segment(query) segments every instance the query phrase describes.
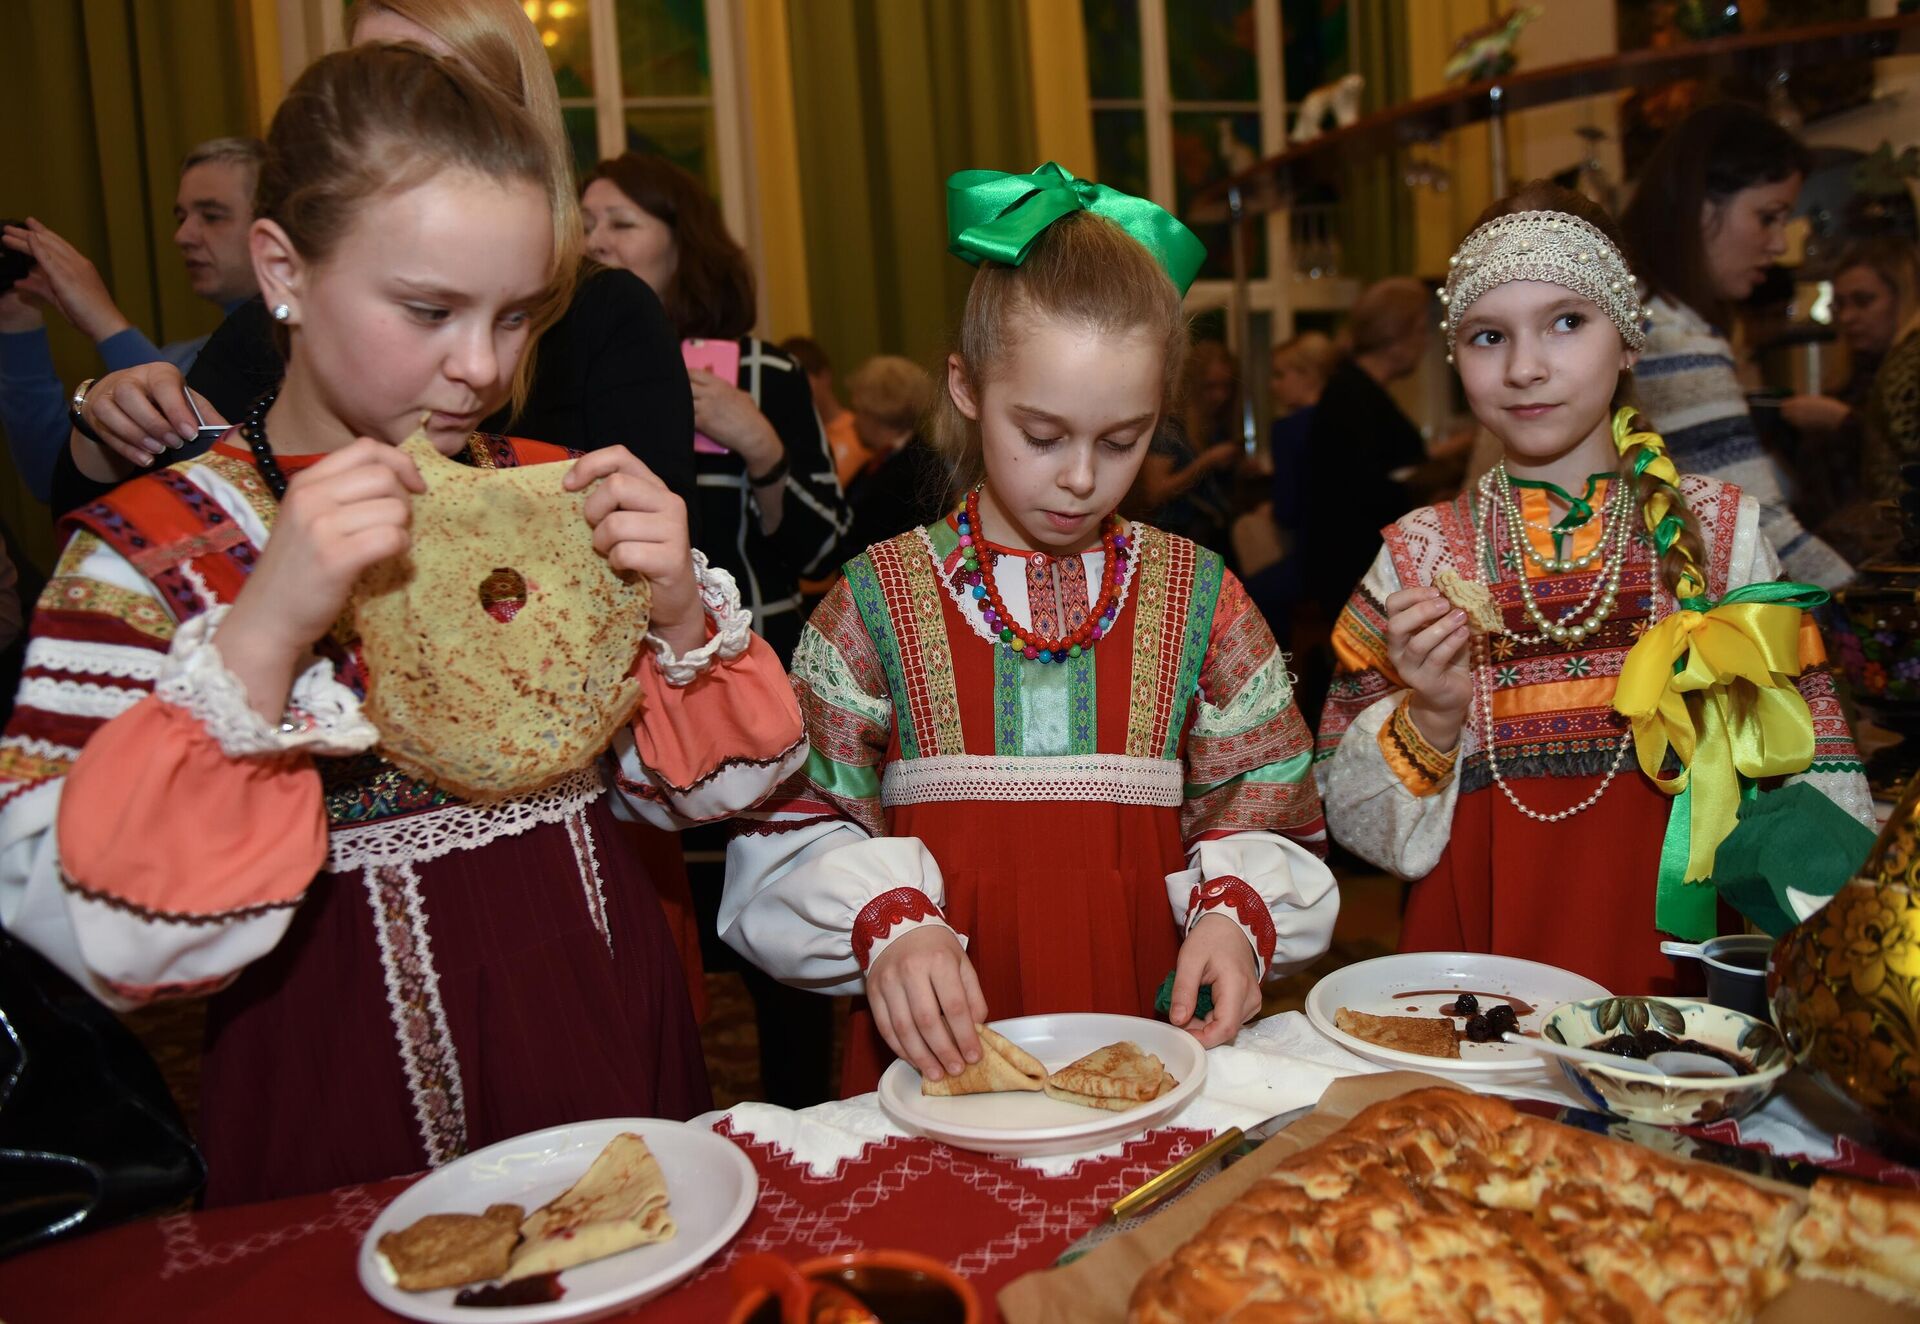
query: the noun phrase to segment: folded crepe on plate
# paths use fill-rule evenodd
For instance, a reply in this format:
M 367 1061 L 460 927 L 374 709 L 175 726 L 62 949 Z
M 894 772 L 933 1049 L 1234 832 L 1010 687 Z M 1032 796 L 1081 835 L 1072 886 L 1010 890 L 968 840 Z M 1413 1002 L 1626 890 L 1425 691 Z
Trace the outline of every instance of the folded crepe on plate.
M 519 1229 L 524 1239 L 513 1255 L 505 1279 L 509 1281 L 562 1269 L 674 1237 L 677 1228 L 668 1210 L 668 1192 L 659 1166 L 640 1136 L 624 1132 L 613 1139 L 574 1186 L 530 1215 Z
M 1426 1056 L 1457 1059 L 1461 1056 L 1453 1022 L 1449 1017 L 1382 1016 L 1359 1012 L 1342 1007 L 1336 1011 L 1334 1022 L 1336 1029 L 1381 1047 Z
M 956 1075 L 950 1075 L 936 1081 L 921 1080 L 921 1093 L 930 1096 L 953 1096 L 1000 1092 L 1040 1092 L 1048 1074 L 1044 1066 L 1024 1050 L 995 1031 L 983 1025 L 975 1025 L 982 1051 L 981 1059 Z
M 1126 1111 L 1159 1097 L 1178 1085 L 1159 1059 L 1131 1042 L 1119 1042 L 1099 1049 L 1048 1076 L 1043 1091 L 1050 1097 L 1078 1105 L 1114 1111 Z

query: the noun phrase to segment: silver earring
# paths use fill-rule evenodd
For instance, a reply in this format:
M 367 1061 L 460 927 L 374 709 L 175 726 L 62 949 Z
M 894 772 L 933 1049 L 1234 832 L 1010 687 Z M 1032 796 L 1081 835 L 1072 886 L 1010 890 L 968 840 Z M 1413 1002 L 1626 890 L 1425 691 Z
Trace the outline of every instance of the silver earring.
M 272 310 L 272 316 L 276 322 L 286 323 L 290 318 L 291 314 L 290 306 L 283 302 L 274 306 Z

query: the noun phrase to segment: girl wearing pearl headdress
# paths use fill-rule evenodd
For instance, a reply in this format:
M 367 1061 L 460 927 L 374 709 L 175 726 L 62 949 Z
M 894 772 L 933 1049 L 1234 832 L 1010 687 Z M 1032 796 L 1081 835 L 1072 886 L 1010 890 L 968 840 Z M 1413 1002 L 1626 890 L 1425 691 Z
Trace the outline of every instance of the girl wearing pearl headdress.
M 1336 672 L 1318 734 L 1318 772 L 1332 835 L 1356 853 L 1413 882 L 1402 931 L 1403 950 L 1483 950 L 1575 969 L 1623 995 L 1674 989 L 1675 969 L 1657 949 L 1662 932 L 1699 940 L 1720 930 L 1710 864 L 1747 780 L 1797 773 L 1862 823 L 1872 822 L 1867 788 L 1813 628 L 1798 610 L 1818 593 L 1778 584 L 1778 561 L 1758 530 L 1758 507 L 1731 485 L 1675 472 L 1661 442 L 1617 399 L 1645 341 L 1639 300 L 1609 217 L 1577 193 L 1535 182 L 1489 209 L 1449 263 L 1441 328 L 1475 417 L 1502 442 L 1502 462 L 1455 502 L 1414 511 L 1383 531 L 1384 546 L 1335 626 Z M 1764 691 L 1771 757 L 1728 764 L 1727 695 Z M 1755 632 L 1753 674 L 1715 674 L 1688 649 L 1744 626 Z M 1489 595 L 1499 623 L 1483 630 L 1435 584 L 1457 580 L 1458 603 Z M 1691 691 L 1674 672 L 1701 677 Z

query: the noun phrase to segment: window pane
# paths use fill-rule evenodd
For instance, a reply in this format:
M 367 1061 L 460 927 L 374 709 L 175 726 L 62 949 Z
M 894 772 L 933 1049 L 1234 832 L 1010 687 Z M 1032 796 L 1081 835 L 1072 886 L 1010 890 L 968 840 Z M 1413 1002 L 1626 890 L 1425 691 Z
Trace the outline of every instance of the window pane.
M 1148 168 L 1144 113 L 1132 110 L 1097 110 L 1092 112 L 1099 183 L 1130 193 L 1144 196 L 1148 191 Z
M 1301 101 L 1310 91 L 1349 72 L 1349 7 L 1346 0 L 1282 0 L 1282 53 L 1286 94 L 1291 102 Z
M 582 178 L 594 168 L 600 159 L 597 131 L 596 111 L 591 107 L 572 107 L 562 109 L 563 124 L 572 150 L 576 179 Z
M 1176 213 L 1182 215 L 1193 198 L 1209 184 L 1253 166 L 1259 161 L 1260 122 L 1257 110 L 1234 112 L 1181 112 L 1171 115 L 1177 204 Z M 1232 270 L 1228 225 L 1220 224 L 1196 228 L 1196 234 L 1207 244 L 1209 255 L 1201 274 L 1203 278 L 1230 277 Z M 1254 223 L 1247 227 L 1248 276 L 1256 279 L 1266 274 L 1265 227 Z
M 1169 73 L 1174 101 L 1257 101 L 1259 92 L 1253 0 L 1180 0 L 1167 6 Z
M 684 168 L 704 182 L 717 199 L 721 193 L 716 175 L 717 161 L 711 112 L 706 108 L 629 108 L 625 113 L 627 150 L 661 155 Z
M 1085 28 L 1090 94 L 1093 99 L 1138 99 L 1142 94 L 1139 0 L 1081 0 Z
M 523 0 L 523 6 L 535 25 L 548 52 L 562 98 L 591 97 L 594 91 L 592 66 L 590 26 L 586 0 Z
M 631 98 L 665 96 L 706 96 L 711 87 L 705 0 L 618 0 L 616 11 L 624 96 Z

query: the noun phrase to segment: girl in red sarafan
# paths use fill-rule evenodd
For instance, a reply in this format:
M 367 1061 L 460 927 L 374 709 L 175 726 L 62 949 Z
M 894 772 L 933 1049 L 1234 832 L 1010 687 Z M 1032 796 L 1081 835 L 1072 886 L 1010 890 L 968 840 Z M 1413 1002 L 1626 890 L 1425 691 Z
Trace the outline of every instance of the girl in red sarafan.
M 303 74 L 274 118 L 251 242 L 254 264 L 289 351 L 284 383 L 205 456 L 134 480 L 72 517 L 70 539 L 36 612 L 16 716 L 0 746 L 0 920 L 105 1001 L 124 1008 L 171 996 L 211 994 L 200 1113 L 212 1204 L 264 1199 L 417 1170 L 531 1129 L 602 1115 L 691 1116 L 710 1104 L 685 978 L 651 878 L 614 826 L 615 805 L 663 825 L 728 815 L 753 801 L 804 756 L 799 715 L 776 659 L 747 629 L 730 581 L 688 548 L 684 506 L 623 447 L 592 452 L 555 479 L 580 492 L 594 545 L 614 566 L 652 581 L 652 631 L 635 668 L 645 702 L 606 755 L 529 795 L 467 802 L 380 759 L 366 716 L 357 642 L 336 624 L 359 572 L 409 547 L 409 506 L 423 479 L 398 446 L 421 423 L 440 452 L 480 468 L 569 463 L 559 447 L 470 432 L 524 377 L 534 333 L 562 307 L 578 239 L 555 220 L 554 172 L 527 116 L 453 65 L 410 47 L 369 46 L 326 57 Z
M 1873 821 L 1867 786 L 1812 623 L 1796 605 L 1824 595 L 1775 582 L 1780 567 L 1759 529 L 1759 507 L 1732 485 L 1675 471 L 1659 436 L 1638 429 L 1616 398 L 1645 341 L 1640 303 L 1609 216 L 1578 194 L 1539 182 L 1492 206 L 1451 262 L 1443 330 L 1475 417 L 1502 441 L 1502 461 L 1457 501 L 1412 512 L 1384 530 L 1384 546 L 1335 625 L 1336 671 L 1318 733 L 1317 773 L 1336 840 L 1413 883 L 1400 936 L 1403 950 L 1467 950 L 1533 959 L 1577 971 L 1622 994 L 1674 991 L 1674 966 L 1658 949 L 1663 932 L 1696 941 L 1717 933 L 1716 890 L 1702 881 L 1729 820 L 1708 832 L 1707 761 L 1693 750 L 1691 820 L 1674 819 L 1674 794 L 1687 780 L 1666 764 L 1663 721 L 1719 702 L 1727 678 L 1669 687 L 1695 631 L 1723 628 L 1728 607 L 1747 599 L 1772 622 L 1757 634 L 1771 706 L 1790 717 L 1767 749 L 1765 775 L 1798 774 L 1866 825 Z M 1450 573 L 1490 594 L 1499 621 L 1477 638 L 1464 611 L 1435 586 Z
M 961 496 L 949 517 L 865 550 L 812 617 L 792 664 L 812 747 L 810 761 L 730 846 L 722 936 L 777 977 L 822 991 L 866 994 L 851 1037 L 843 1089 L 869 1089 L 894 1053 L 935 1081 L 977 1059 L 976 1021 L 1061 1010 L 1153 1014 L 1157 989 L 1172 971 L 1171 1018 L 1209 1045 L 1228 1041 L 1260 1004 L 1260 980 L 1324 951 L 1338 905 L 1309 767 L 1310 744 L 1283 660 L 1261 616 L 1215 553 L 1116 514 L 1172 401 L 1188 337 L 1179 297 L 1204 256 L 1197 240 L 1164 211 L 1048 166 L 1027 177 L 964 171 L 948 183 L 951 251 L 978 265 L 935 430 Z M 1201 985 L 1212 986 L 1211 1013 L 1197 1011 Z

